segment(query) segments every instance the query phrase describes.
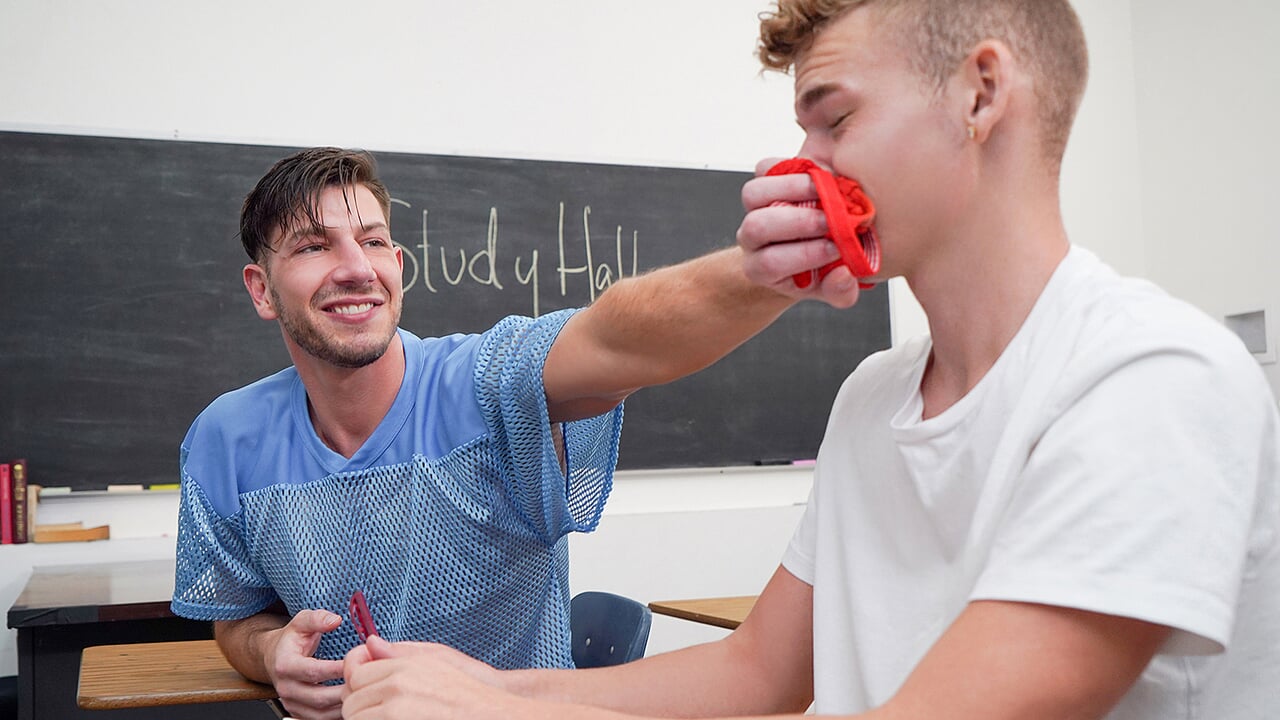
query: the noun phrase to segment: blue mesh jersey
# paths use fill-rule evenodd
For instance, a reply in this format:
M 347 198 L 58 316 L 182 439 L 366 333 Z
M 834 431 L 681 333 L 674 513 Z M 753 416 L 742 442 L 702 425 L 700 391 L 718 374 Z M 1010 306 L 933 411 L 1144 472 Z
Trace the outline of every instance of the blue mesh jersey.
M 570 666 L 567 532 L 594 530 L 611 486 L 622 420 L 622 407 L 595 418 L 562 424 L 567 474 L 561 470 L 546 408 L 541 372 L 549 347 L 572 311 L 562 311 L 536 319 L 509 317 L 484 334 L 421 339 L 401 330 L 407 374 L 391 409 L 363 446 L 348 460 L 324 445 L 310 423 L 305 390 L 293 367 L 216 399 L 194 422 L 183 443 L 174 613 L 197 620 L 232 620 L 255 614 L 282 600 L 290 616 L 305 608 L 325 608 L 345 618 L 340 628 L 323 636 L 316 657 L 338 660 L 358 642 L 346 606 L 354 589 L 364 591 L 379 634 L 387 639 L 443 642 L 501 668 Z

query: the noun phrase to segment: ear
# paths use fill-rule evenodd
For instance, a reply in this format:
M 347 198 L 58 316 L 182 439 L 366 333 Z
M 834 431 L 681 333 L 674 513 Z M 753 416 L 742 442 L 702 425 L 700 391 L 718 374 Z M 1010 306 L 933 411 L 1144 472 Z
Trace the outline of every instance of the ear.
M 1003 42 L 996 40 L 984 40 L 974 47 L 957 72 L 957 80 L 961 83 L 966 104 L 963 120 L 966 126 L 974 128 L 972 140 L 982 144 L 1007 113 L 1013 89 L 1014 62 L 1012 52 Z
M 267 320 L 274 320 L 279 317 L 273 305 L 269 288 L 269 280 L 266 269 L 262 266 L 257 264 L 248 264 L 243 269 L 243 279 L 246 289 L 251 297 L 256 311 L 260 318 Z

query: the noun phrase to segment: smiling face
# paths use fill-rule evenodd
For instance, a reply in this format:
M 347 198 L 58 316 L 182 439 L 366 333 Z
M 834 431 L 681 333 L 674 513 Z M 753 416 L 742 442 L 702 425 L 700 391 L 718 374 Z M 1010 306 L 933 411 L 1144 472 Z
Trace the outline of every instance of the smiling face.
M 340 368 L 361 368 L 381 358 L 396 334 L 402 306 L 402 254 L 392 243 L 387 220 L 374 194 L 363 185 L 327 187 L 319 194 L 314 213 L 320 224 L 313 226 L 303 217 L 286 228 L 276 228 L 269 237 L 270 249 L 262 263 L 245 266 L 244 279 L 260 318 L 279 320 L 292 357 L 298 362 L 301 354 Z
M 962 102 L 951 82 L 940 90 L 909 63 L 909 56 L 882 24 L 894 21 L 875 8 L 865 7 L 850 11 L 823 28 L 795 63 L 796 115 L 806 137 L 800 154 L 860 183 L 877 207 L 877 230 L 884 245 L 881 278 L 910 273 L 916 263 L 954 228 L 973 185 L 972 166 L 966 164 L 966 132 Z

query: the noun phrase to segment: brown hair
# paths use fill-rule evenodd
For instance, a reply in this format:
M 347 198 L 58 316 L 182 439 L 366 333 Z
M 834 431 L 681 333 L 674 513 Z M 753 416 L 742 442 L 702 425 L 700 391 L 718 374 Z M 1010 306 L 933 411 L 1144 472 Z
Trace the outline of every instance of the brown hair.
M 787 72 L 810 46 L 815 36 L 830 22 L 861 6 L 880 11 L 922 77 L 940 89 L 977 43 L 990 38 L 1003 41 L 1031 72 L 1039 105 L 1039 117 L 1046 156 L 1056 165 L 1060 162 L 1088 78 L 1088 54 L 1080 21 L 1067 0 L 777 0 L 774 11 L 761 14 L 758 56 L 765 68 Z
M 300 151 L 277 162 L 259 181 L 245 199 L 241 210 L 239 236 L 246 252 L 254 263 L 262 263 L 272 248 L 270 244 L 271 234 L 279 229 L 285 229 L 304 220 L 315 225 L 321 225 L 316 210 L 320 195 L 326 188 L 364 185 L 374 194 L 388 222 L 390 217 L 390 199 L 388 191 L 377 175 L 376 161 L 368 152 L 330 147 L 319 147 Z

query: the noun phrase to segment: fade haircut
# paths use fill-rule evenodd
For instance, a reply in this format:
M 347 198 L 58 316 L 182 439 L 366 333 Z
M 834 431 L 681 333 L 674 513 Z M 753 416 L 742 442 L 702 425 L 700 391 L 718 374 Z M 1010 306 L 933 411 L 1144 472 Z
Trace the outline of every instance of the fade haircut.
M 980 42 L 991 38 L 1005 43 L 1031 73 L 1038 104 L 1038 117 L 1045 156 L 1056 170 L 1060 163 L 1087 80 L 1088 58 L 1083 29 L 1068 0 L 777 0 L 774 11 L 762 13 L 757 54 L 765 68 L 787 73 L 826 25 L 853 10 L 865 6 L 880 12 L 887 28 L 910 56 L 910 63 L 939 92 L 972 49 Z
M 304 223 L 314 226 L 322 225 L 317 213 L 320 196 L 329 187 L 343 187 L 349 209 L 353 200 L 347 195 L 345 188 L 363 185 L 375 196 L 387 221 L 390 217 L 390 199 L 388 191 L 377 175 L 376 161 L 368 152 L 330 147 L 319 147 L 300 151 L 277 162 L 258 182 L 245 199 L 241 210 L 239 236 L 246 252 L 254 263 L 264 264 L 273 248 L 270 242 L 272 233 Z

